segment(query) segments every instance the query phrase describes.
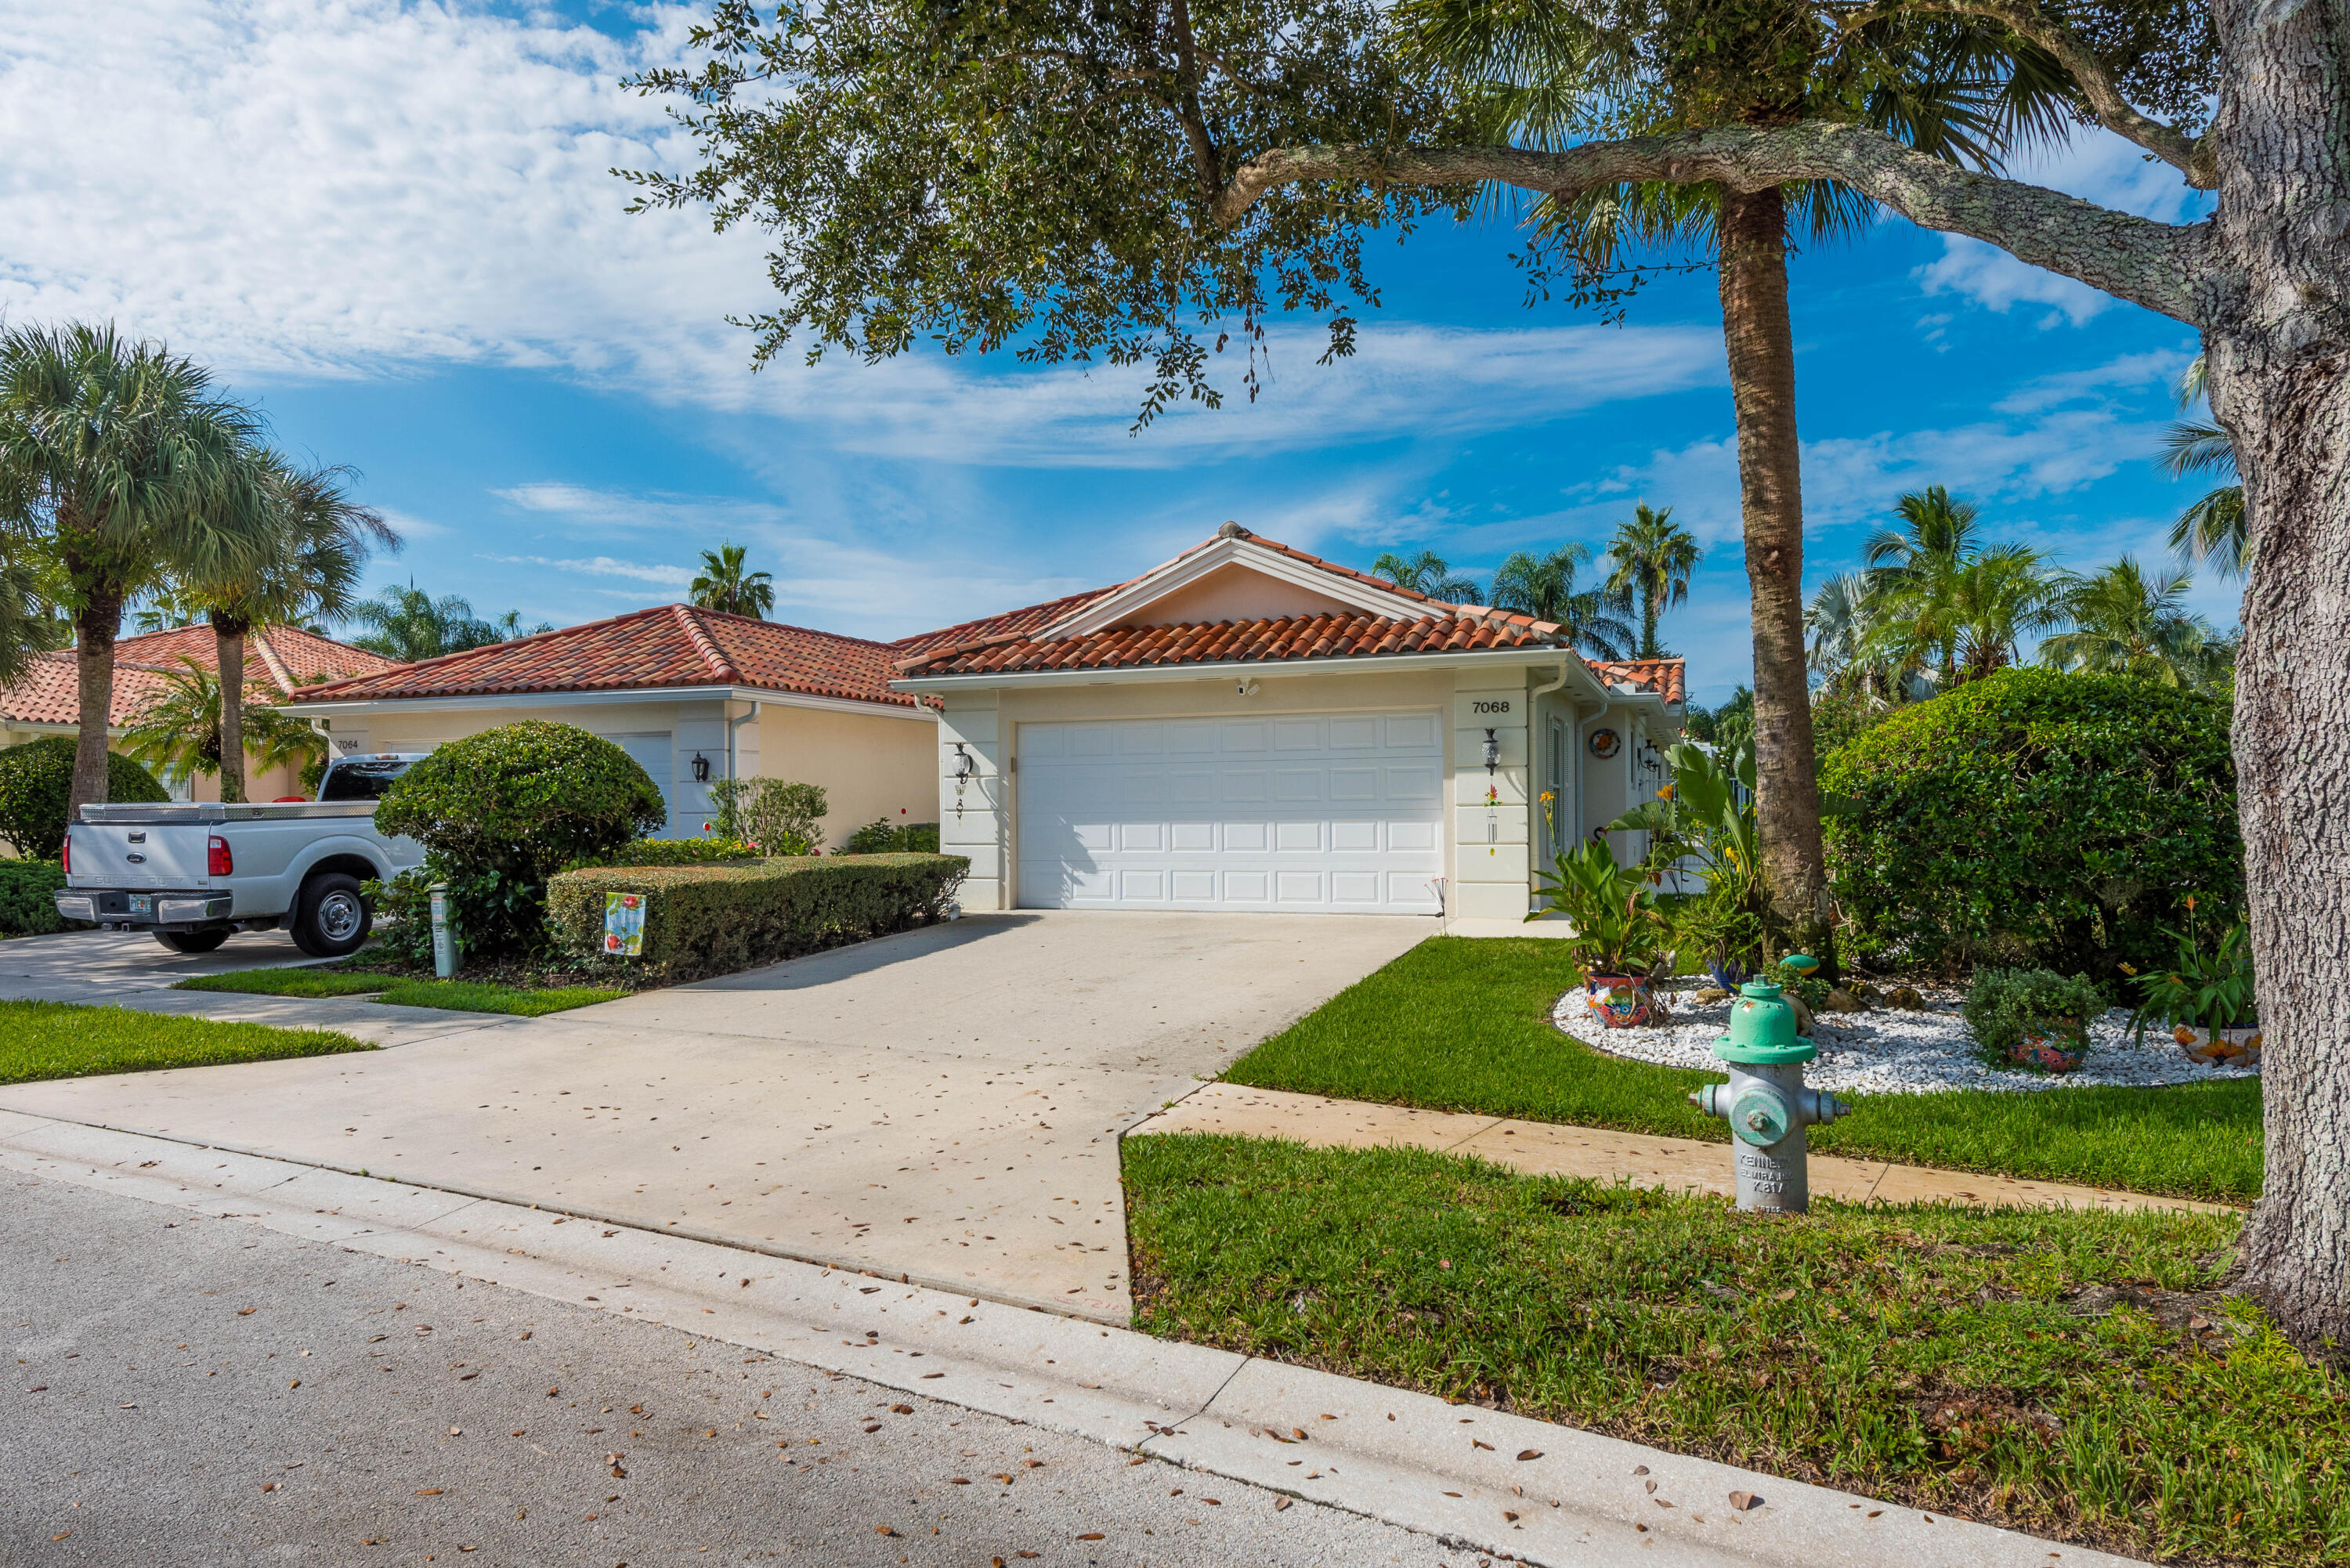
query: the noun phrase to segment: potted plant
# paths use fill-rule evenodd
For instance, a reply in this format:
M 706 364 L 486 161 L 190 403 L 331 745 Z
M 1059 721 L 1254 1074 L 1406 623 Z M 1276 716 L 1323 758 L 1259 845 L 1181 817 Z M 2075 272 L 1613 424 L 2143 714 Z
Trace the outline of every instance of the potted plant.
M 1608 1028 L 1632 1027 L 1647 1023 L 1661 1012 L 1651 990 L 1650 971 L 1672 936 L 1672 924 L 1656 906 L 1646 867 L 1620 867 L 1605 843 L 1586 843 L 1555 857 L 1555 874 L 1539 873 L 1545 908 L 1525 917 L 1529 921 L 1555 912 L 1566 918 L 1574 930 L 1567 946 L 1584 974 L 1586 1003 Z
M 2088 1050 L 2087 1021 L 2106 1010 L 2106 999 L 2085 976 L 2067 978 L 2051 971 L 1988 969 L 1978 972 L 1961 1009 L 1964 1021 L 1989 1059 L 1998 1065 L 2019 1065 L 2060 1074 L 2079 1068 Z
M 2131 1021 L 2138 1039 L 2152 1023 L 2165 1023 L 2183 1054 L 2197 1064 L 2258 1066 L 2262 1039 L 2255 1013 L 2254 972 L 2245 924 L 2238 921 L 2223 931 L 2215 946 L 2207 950 L 2199 942 L 2193 921 L 2194 899 L 2186 900 L 2189 919 L 2188 933 L 2165 929 L 2179 944 L 2174 963 L 2170 967 L 2135 976 L 2142 999 Z

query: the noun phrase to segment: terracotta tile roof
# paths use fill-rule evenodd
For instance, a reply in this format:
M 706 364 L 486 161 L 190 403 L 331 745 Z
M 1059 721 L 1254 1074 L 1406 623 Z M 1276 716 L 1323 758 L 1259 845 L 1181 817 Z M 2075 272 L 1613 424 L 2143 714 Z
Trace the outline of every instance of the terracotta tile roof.
M 1660 695 L 1668 703 L 1678 705 L 1685 701 L 1685 660 L 1675 658 L 1647 660 L 1608 661 L 1586 659 L 1595 674 L 1605 683 L 1628 682 Z
M 250 699 L 281 702 L 304 680 L 319 675 L 332 678 L 393 669 L 395 660 L 291 627 L 256 628 L 246 639 L 246 689 Z M 164 677 L 191 659 L 207 670 L 217 672 L 216 641 L 210 626 L 189 627 L 118 639 L 109 728 L 128 725 L 165 687 Z M 0 690 L 0 719 L 28 724 L 73 725 L 78 722 L 78 675 L 69 650 L 36 654 L 25 676 Z
M 889 645 L 682 605 L 668 605 L 390 669 L 383 672 L 301 690 L 294 701 L 363 701 L 537 692 L 734 685 L 910 707 L 916 700 L 888 690 L 896 651 Z
M 947 648 L 973 647 L 1033 631 L 1054 623 L 1128 586 L 1122 583 L 1109 587 L 1092 590 L 903 639 L 891 645 L 900 663 L 914 653 L 926 653 Z
M 903 661 L 901 671 L 927 676 L 1315 659 L 1337 659 L 1547 646 L 1551 628 L 1523 618 L 1446 614 L 1405 620 L 1358 613 L 1331 613 L 1308 617 L 1125 628 L 1039 641 L 1015 633 L 981 643 L 953 646 Z
M 1355 659 L 1396 654 L 1558 647 L 1560 626 L 1511 611 L 1450 604 L 1225 524 L 1217 535 L 1165 563 L 1169 567 L 1223 539 L 1236 538 L 1324 572 L 1371 586 L 1426 610 L 1409 618 L 1357 611 L 1244 621 L 1132 627 L 1048 639 L 1035 635 L 1142 578 L 904 639 L 896 645 L 899 678 L 1315 659 Z M 1603 682 L 1632 681 L 1677 703 L 1682 701 L 1682 660 L 1607 662 L 1584 660 Z
M 71 652 L 53 651 L 34 654 L 24 676 L 0 689 L 0 722 L 12 722 L 21 724 L 74 726 L 79 722 L 78 672 Z M 164 687 L 161 675 L 136 665 L 118 666 L 113 685 L 109 728 L 121 727 L 132 722 Z
M 245 637 L 247 689 L 273 698 L 285 696 L 307 680 L 377 673 L 396 667 L 397 660 L 288 625 L 256 627 Z M 117 642 L 117 669 L 129 665 L 165 671 L 178 669 L 183 659 L 192 659 L 207 670 L 218 671 L 216 639 L 209 624 L 199 625 L 122 639 Z

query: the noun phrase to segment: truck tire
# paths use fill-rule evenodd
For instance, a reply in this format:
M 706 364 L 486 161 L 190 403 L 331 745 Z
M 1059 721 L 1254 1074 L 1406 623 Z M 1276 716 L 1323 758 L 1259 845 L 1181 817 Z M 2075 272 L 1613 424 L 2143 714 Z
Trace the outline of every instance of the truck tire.
M 371 927 L 371 907 L 361 892 L 361 882 L 347 874 L 323 872 L 311 876 L 301 887 L 291 915 L 290 934 L 298 950 L 311 958 L 338 958 L 355 951 L 364 943 Z
M 226 928 L 221 928 L 182 932 L 154 932 L 159 943 L 175 951 L 185 954 L 200 954 L 212 951 L 221 947 L 231 933 Z

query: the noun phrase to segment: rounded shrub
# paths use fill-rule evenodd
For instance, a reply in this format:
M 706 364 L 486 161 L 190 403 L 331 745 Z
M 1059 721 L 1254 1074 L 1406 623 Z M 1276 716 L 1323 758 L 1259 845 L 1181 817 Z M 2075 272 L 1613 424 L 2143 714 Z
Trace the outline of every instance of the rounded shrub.
M 57 734 L 0 750 L 0 836 L 14 846 L 18 855 L 28 859 L 53 860 L 60 856 L 68 825 L 67 812 L 76 747 L 75 738 Z M 109 753 L 108 797 L 111 803 L 151 803 L 168 801 L 170 794 L 148 769 L 127 756 Z
M 377 831 L 416 838 L 428 852 L 427 877 L 450 882 L 466 948 L 475 952 L 502 953 L 530 950 L 542 944 L 545 883 L 564 866 L 596 860 L 666 824 L 662 797 L 649 774 L 617 744 L 572 725 L 530 720 L 496 728 L 441 746 L 401 775 L 376 808 Z
M 2223 922 L 2240 917 L 2245 893 L 2227 700 L 2210 693 L 2159 687 L 2134 678 L 2022 669 L 1997 673 L 1891 715 L 1835 753 L 1823 768 L 1822 785 L 1846 802 L 1827 822 L 1831 869 L 1854 955 L 1865 963 L 1920 964 L 1950 970 L 1987 961 L 2116 979 L 2118 965 L 2160 963 L 2175 944 L 2162 930 L 2182 920 L 2186 896 Z

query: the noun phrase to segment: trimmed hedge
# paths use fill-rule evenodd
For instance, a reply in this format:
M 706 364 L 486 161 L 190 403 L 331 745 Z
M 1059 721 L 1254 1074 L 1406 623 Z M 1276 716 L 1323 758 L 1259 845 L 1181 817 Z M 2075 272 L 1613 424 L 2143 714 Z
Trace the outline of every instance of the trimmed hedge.
M 0 859 L 0 938 L 49 934 L 68 929 L 68 922 L 57 915 L 52 896 L 66 886 L 66 875 L 61 866 L 54 861 Z
M 0 839 L 14 845 L 16 854 L 33 860 L 56 860 L 60 855 L 68 826 L 67 810 L 77 742 L 73 737 L 55 734 L 0 750 Z M 167 802 L 170 794 L 148 769 L 129 757 L 109 752 L 108 764 L 109 802 L 129 804 Z
M 715 836 L 681 839 L 638 839 L 564 868 L 569 870 L 594 868 L 669 867 L 749 861 L 763 858 L 757 846 L 740 840 Z
M 2144 969 L 2166 962 L 2175 944 L 2163 929 L 2181 923 L 2190 893 L 2205 919 L 2222 926 L 2241 916 L 2245 892 L 2227 700 L 2206 692 L 2164 688 L 2135 678 L 2022 669 L 2002 671 L 1889 716 L 1835 754 L 1823 770 L 1822 785 L 1854 804 L 1826 823 L 1834 888 L 1846 917 L 1847 950 L 1863 962 L 1957 968 L 1983 963 L 2049 969 L 2118 983 L 2124 962 Z
M 374 823 L 380 834 L 412 836 L 428 852 L 418 878 L 448 882 L 463 950 L 484 956 L 529 952 L 543 938 L 546 883 L 562 867 L 602 858 L 667 824 L 662 796 L 647 773 L 617 744 L 573 725 L 524 720 L 442 744 L 400 776 L 376 809 Z
M 918 854 L 773 858 L 752 862 L 665 867 L 596 867 L 563 872 L 548 884 L 548 921 L 559 949 L 575 959 L 608 965 L 652 982 L 667 983 L 737 971 L 895 931 L 936 916 L 969 872 L 967 857 Z M 643 957 L 608 960 L 602 956 L 606 896 L 617 892 L 647 896 Z

